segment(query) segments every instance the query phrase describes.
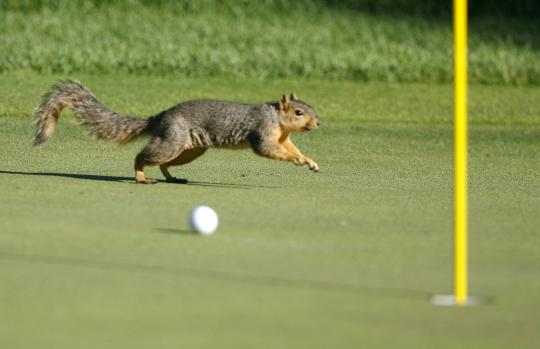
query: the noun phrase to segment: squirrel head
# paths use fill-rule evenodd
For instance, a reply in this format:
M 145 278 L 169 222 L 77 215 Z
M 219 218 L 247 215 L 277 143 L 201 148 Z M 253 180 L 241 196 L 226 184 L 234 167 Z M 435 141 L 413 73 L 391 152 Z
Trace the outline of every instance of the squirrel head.
M 281 128 L 289 132 L 295 132 L 310 131 L 311 129 L 318 128 L 320 124 L 320 120 L 313 108 L 306 103 L 298 99 L 294 93 L 291 93 L 290 98 L 283 94 L 279 101 L 279 106 L 278 115 L 280 120 Z

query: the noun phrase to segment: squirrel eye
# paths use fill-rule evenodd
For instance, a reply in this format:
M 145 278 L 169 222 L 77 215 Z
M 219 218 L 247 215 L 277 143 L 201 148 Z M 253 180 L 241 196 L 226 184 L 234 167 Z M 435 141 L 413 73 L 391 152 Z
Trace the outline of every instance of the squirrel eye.
M 297 116 L 302 116 L 304 114 L 302 110 L 298 109 L 297 110 L 296 108 L 295 113 Z

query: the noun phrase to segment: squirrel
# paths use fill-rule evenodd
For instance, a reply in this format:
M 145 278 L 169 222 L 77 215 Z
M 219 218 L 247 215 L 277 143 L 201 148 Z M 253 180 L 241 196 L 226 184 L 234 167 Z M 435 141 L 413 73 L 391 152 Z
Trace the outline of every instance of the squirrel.
M 308 131 L 319 127 L 320 123 L 319 117 L 313 108 L 305 102 L 298 99 L 293 92 L 290 96 L 282 95 L 278 101 L 259 104 L 242 104 L 225 101 L 207 99 L 186 101 L 146 119 L 120 115 L 110 110 L 97 100 L 90 90 L 77 81 L 65 80 L 56 85 L 47 93 L 43 95 L 41 103 L 34 111 L 37 127 L 32 146 L 42 145 L 54 133 L 60 113 L 66 106 L 74 111 L 80 124 L 89 126 L 91 136 L 118 144 L 124 144 L 143 134 L 150 135 L 149 143 L 139 152 L 135 159 L 135 182 L 145 184 L 155 184 L 156 180 L 145 178 L 144 167 L 158 165 L 167 182 L 188 183 L 186 179 L 176 178 L 171 175 L 168 168 L 189 163 L 205 153 L 209 147 L 240 149 L 251 147 L 256 154 L 268 158 L 293 162 L 298 165 L 307 165 L 313 172 L 319 172 L 319 165 L 304 154 L 291 142 L 290 133 Z

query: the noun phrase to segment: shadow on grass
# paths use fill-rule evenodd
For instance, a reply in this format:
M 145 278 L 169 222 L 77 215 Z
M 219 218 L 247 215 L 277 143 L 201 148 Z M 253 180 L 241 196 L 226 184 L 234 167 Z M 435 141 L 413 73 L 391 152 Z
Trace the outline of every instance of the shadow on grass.
M 196 234 L 192 231 L 187 229 L 183 229 L 163 228 L 157 228 L 156 230 L 161 233 L 165 234 L 178 235 L 187 235 L 196 236 Z
M 54 266 L 64 266 L 78 268 L 96 269 L 106 272 L 118 272 L 154 275 L 158 274 L 181 278 L 187 276 L 206 279 L 221 280 L 226 282 L 258 285 L 266 287 L 281 287 L 319 291 L 358 294 L 374 294 L 394 298 L 422 299 L 428 301 L 433 294 L 422 290 L 393 288 L 343 283 L 321 280 L 296 278 L 218 270 L 210 270 L 180 267 L 176 267 L 121 262 L 94 260 L 70 257 L 50 256 L 8 253 L 0 251 L 0 260 L 36 264 L 42 264 Z
M 0 170 L 0 174 L 25 175 L 34 176 L 57 177 L 61 177 L 77 179 L 100 181 L 119 182 L 131 184 L 135 184 L 133 177 L 97 175 L 64 173 L 46 172 L 28 172 L 12 171 Z M 230 183 L 214 182 L 192 181 L 188 181 L 188 183 L 181 184 L 177 183 L 169 183 L 164 180 L 158 180 L 158 183 L 163 183 L 175 185 L 205 186 L 213 187 L 242 189 L 263 188 L 279 188 L 277 187 L 260 185 L 240 184 Z
M 25 175 L 34 176 L 57 177 L 61 177 L 77 179 L 82 179 L 100 181 L 130 182 L 134 179 L 130 177 L 114 176 L 95 175 L 79 174 L 63 173 L 45 172 L 30 172 L 10 171 L 0 170 L 0 174 Z

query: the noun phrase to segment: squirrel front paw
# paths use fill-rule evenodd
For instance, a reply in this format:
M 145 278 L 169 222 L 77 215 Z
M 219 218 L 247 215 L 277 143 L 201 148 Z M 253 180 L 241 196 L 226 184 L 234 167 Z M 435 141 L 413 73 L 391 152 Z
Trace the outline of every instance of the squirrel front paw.
M 317 163 L 314 161 L 308 158 L 306 158 L 305 161 L 309 168 L 311 170 L 315 172 L 319 172 L 320 170 L 320 169 Z
M 294 164 L 299 165 L 307 165 L 309 169 L 315 172 L 319 172 L 321 170 L 320 169 L 317 163 L 311 159 L 306 157 L 299 157 L 292 160 Z

